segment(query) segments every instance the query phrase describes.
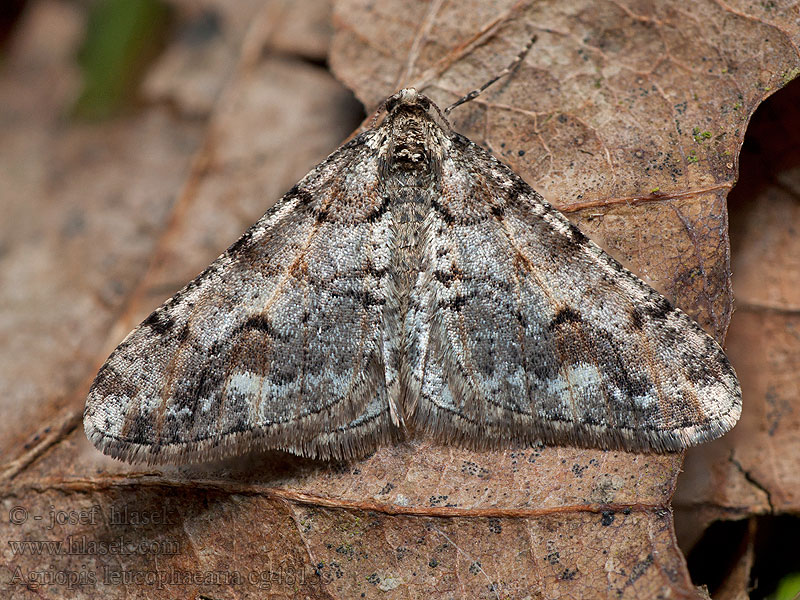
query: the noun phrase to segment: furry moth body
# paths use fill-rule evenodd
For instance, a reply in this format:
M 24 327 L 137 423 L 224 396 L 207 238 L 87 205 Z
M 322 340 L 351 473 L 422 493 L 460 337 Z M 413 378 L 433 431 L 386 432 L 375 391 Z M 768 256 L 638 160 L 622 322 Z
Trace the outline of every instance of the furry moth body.
M 494 448 L 538 442 L 643 451 L 674 451 L 721 436 L 735 425 L 742 408 L 737 377 L 719 345 L 691 319 L 594 244 L 503 163 L 465 137 L 451 131 L 438 108 L 415 89 L 404 89 L 387 100 L 384 120 L 343 145 L 307 175 L 206 270 L 153 313 L 120 344 L 100 370 L 90 390 L 84 416 L 86 435 L 103 452 L 127 461 L 184 463 L 237 454 L 255 448 L 272 448 L 324 459 L 348 459 L 365 454 L 381 443 L 402 439 L 412 432 L 477 448 Z

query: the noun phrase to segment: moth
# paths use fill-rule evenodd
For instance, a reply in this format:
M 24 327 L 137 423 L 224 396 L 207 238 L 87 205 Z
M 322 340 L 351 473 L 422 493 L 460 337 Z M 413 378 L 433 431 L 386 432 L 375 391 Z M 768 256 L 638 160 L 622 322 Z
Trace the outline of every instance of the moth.
M 253 449 L 276 449 L 320 459 L 354 459 L 380 445 L 418 434 L 482 450 L 540 443 L 656 452 L 675 451 L 715 438 L 732 428 L 741 413 L 741 392 L 735 373 L 721 348 L 699 325 L 593 243 L 507 166 L 465 137 L 453 131 L 441 110 L 426 96 L 409 87 L 385 100 L 382 120 L 340 147 L 309 173 L 213 263 L 130 333 L 102 366 L 89 392 L 83 421 L 88 438 L 104 453 L 130 462 L 185 463 L 235 455 Z

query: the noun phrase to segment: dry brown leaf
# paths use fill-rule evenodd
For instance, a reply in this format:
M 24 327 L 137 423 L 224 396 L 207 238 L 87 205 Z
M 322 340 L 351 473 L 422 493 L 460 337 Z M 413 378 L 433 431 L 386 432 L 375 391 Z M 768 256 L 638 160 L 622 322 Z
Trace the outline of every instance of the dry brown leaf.
M 213 110 L 204 145 L 168 219 L 141 200 L 108 226 L 133 228 L 147 218 L 158 233 L 166 225 L 155 250 L 151 242 L 126 239 L 117 250 L 129 265 L 108 279 L 124 281 L 120 295 L 127 301 L 104 346 L 96 332 L 82 365 L 71 356 L 72 379 L 40 393 L 46 405 L 29 408 L 24 424 L 11 417 L 6 426 L 18 436 L 8 445 L 2 508 L 6 515 L 20 505 L 30 519 L 4 526 L 3 540 L 73 539 L 108 543 L 124 540 L 148 551 L 127 555 L 101 554 L 96 548 L 81 555 L 49 557 L 52 570 L 98 579 L 70 590 L 71 596 L 377 598 L 698 597 L 675 542 L 670 503 L 682 457 L 553 448 L 488 453 L 432 445 L 424 439 L 381 449 L 367 459 L 339 467 L 267 453 L 199 468 L 141 469 L 102 458 L 76 429 L 92 363 L 96 366 L 138 320 L 197 272 L 352 129 L 348 121 L 356 115 L 346 93 L 319 68 L 270 54 L 271 47 L 287 51 L 265 14 L 284 14 L 285 3 L 269 3 L 262 13 L 209 1 L 226 23 L 252 23 L 247 37 L 221 26 L 236 66 L 207 49 L 169 48 L 147 89 L 191 117 Z M 748 115 L 773 88 L 783 85 L 798 66 L 796 24 L 779 11 L 702 2 L 676 8 L 643 4 L 337 2 L 331 59 L 336 74 L 371 108 L 400 85 L 428 83 L 425 91 L 443 106 L 504 69 L 534 31 L 540 38 L 523 67 L 480 98 L 453 113 L 454 127 L 492 149 L 599 243 L 694 316 L 721 340 L 731 311 L 725 202 Z M 22 574 L 43 571 L 40 558 L 3 551 L 4 585 L 18 568 Z M 51 511 L 85 511 L 88 523 L 56 525 L 51 531 L 32 519 Z M 108 330 L 109 316 L 81 315 L 97 332 Z M 27 452 L 16 441 L 39 427 L 39 438 Z M 193 104 L 189 99 L 199 82 L 207 82 L 206 95 Z M 67 584 L 57 582 L 36 593 L 63 594 Z M 214 56 L 206 72 L 190 58 Z M 133 289 L 147 256 L 153 256 L 143 281 Z M 53 407 L 65 397 L 66 416 L 59 420 Z M 13 410 L 32 396 L 23 386 Z M 154 179 L 176 194 L 160 170 Z M 177 587 L 175 578 L 206 577 Z M 4 588 L 24 598 L 21 585 Z M 115 251 L 98 249 L 96 262 Z M 162 587 L 153 578 L 173 577 Z
M 690 550 L 711 521 L 722 519 L 741 519 L 757 515 L 797 514 L 800 507 L 800 443 L 797 436 L 800 414 L 800 279 L 800 237 L 800 144 L 794 132 L 800 130 L 800 81 L 796 80 L 761 106 L 751 122 L 741 160 L 741 179 L 731 196 L 731 227 L 736 308 L 728 336 L 728 352 L 737 369 L 743 386 L 744 406 L 741 421 L 731 434 L 707 446 L 704 453 L 689 453 L 675 499 L 681 546 Z
M 730 453 L 729 466 L 745 476 L 753 486 L 767 495 L 769 508 L 776 513 L 797 513 L 800 509 L 800 445 L 797 434 L 800 422 L 800 278 L 800 144 L 795 136 L 786 136 L 786 132 L 796 132 L 800 126 L 800 86 L 796 81 L 770 103 L 770 111 L 761 119 L 768 122 L 759 131 L 767 130 L 755 143 L 763 147 L 751 160 L 769 167 L 760 189 L 753 185 L 750 189 L 756 194 L 736 202 L 733 226 L 738 241 L 733 263 L 737 313 L 731 325 L 729 340 L 731 358 L 736 361 L 743 383 L 743 391 L 751 401 L 743 415 L 742 421 L 725 444 Z M 740 504 L 750 514 L 760 509 L 761 505 Z M 771 148 L 772 140 L 789 142 L 790 146 Z

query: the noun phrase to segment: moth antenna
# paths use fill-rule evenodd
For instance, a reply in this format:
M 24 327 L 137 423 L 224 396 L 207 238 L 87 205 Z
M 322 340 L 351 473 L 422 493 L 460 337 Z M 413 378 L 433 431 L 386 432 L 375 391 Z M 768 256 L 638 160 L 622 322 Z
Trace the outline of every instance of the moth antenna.
M 481 86 L 481 87 L 470 92 L 452 104 L 444 110 L 444 115 L 449 114 L 455 108 L 463 104 L 476 98 L 489 87 L 503 77 L 514 71 L 525 58 L 533 45 L 537 41 L 537 36 L 535 33 L 515 59 L 504 69 L 494 77 Z
M 442 111 L 435 103 L 431 103 L 431 106 L 437 113 L 450 133 L 454 132 L 453 131 L 452 126 L 446 116 L 447 111 Z
M 382 113 L 386 111 L 386 106 L 389 98 L 385 98 L 375 110 L 372 118 L 370 122 L 369 128 L 371 129 L 375 128 L 378 120 Z

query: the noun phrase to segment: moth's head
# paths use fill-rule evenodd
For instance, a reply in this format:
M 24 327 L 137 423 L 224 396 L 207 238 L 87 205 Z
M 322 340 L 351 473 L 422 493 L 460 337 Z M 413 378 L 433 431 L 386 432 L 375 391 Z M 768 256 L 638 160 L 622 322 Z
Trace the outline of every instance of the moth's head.
M 448 132 L 452 130 L 450 125 L 439 107 L 429 98 L 414 88 L 404 88 L 385 100 L 376 113 L 372 123 L 373 128 L 377 123 L 379 116 L 385 112 L 386 118 L 384 122 L 388 123 L 389 127 L 403 129 L 407 127 L 418 128 L 420 124 L 441 128 Z
M 418 107 L 424 111 L 428 111 L 431 107 L 433 103 L 428 97 L 420 93 L 414 88 L 404 88 L 387 99 L 384 105 L 387 113 L 392 113 L 403 108 L 411 108 Z

